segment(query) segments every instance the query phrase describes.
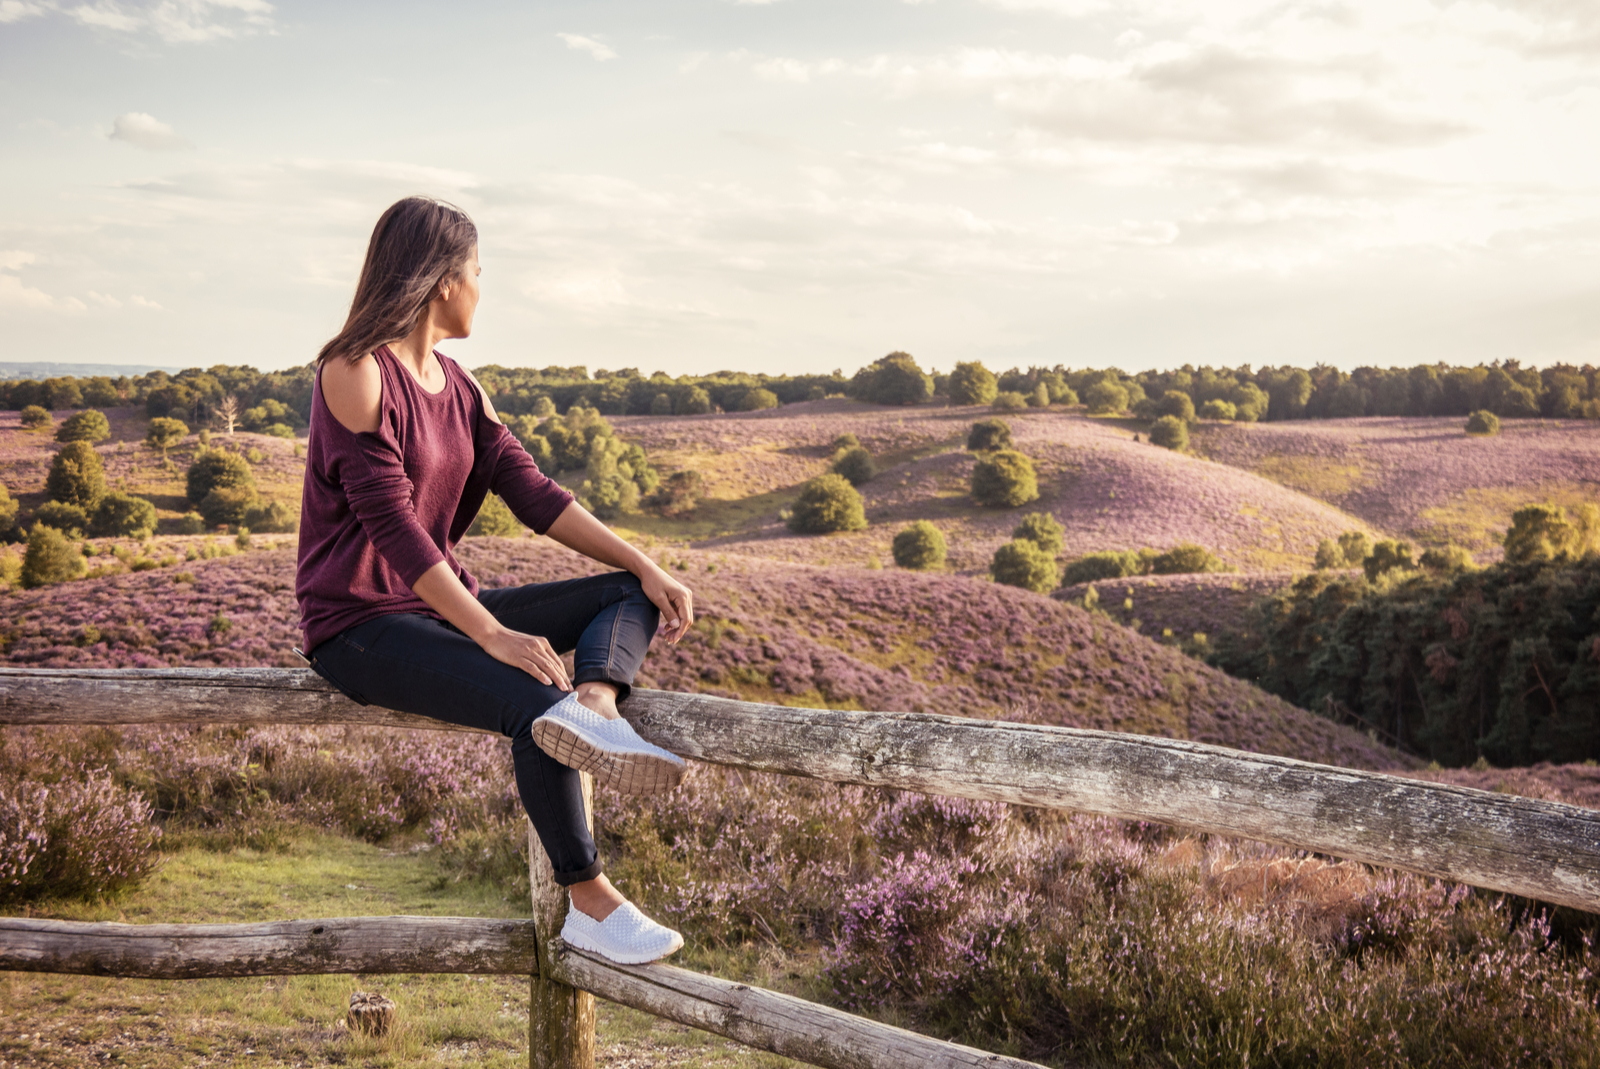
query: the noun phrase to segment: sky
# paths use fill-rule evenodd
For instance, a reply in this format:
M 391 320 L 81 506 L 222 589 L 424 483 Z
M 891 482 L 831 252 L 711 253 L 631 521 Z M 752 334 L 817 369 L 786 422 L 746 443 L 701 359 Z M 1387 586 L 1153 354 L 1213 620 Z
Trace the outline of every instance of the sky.
M 681 0 L 425 4 L 243 0 L 0 0 L 0 320 L 9 359 L 281 368 L 304 364 L 343 323 L 372 224 L 389 202 L 419 192 L 463 206 L 480 227 L 483 298 L 473 336 L 440 347 L 465 363 L 667 371 L 848 372 L 894 349 L 941 370 L 963 360 L 1014 366 L 1361 365 L 1600 362 L 1600 4 L 1592 0 Z

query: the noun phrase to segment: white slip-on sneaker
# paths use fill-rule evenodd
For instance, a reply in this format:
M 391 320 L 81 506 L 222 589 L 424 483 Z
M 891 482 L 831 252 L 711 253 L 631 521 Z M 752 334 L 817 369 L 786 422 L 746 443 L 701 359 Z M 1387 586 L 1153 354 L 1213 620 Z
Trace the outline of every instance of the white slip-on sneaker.
M 622 793 L 644 795 L 661 793 L 677 787 L 687 763 L 676 755 L 639 737 L 625 719 L 608 720 L 579 702 L 574 694 L 569 694 L 534 721 L 531 733 L 536 744 L 557 762 L 593 774 L 598 782 Z
M 681 934 L 648 918 L 630 902 L 625 902 L 614 910 L 602 921 L 595 920 L 569 903 L 569 910 L 559 937 L 569 946 L 596 953 L 618 964 L 644 964 L 666 957 L 682 947 L 684 943 Z

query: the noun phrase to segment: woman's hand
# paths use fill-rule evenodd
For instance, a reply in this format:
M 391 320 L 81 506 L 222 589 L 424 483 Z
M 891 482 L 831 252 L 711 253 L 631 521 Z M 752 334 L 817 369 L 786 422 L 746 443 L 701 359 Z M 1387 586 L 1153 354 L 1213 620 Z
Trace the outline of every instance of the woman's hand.
M 523 670 L 542 682 L 564 691 L 571 691 L 572 687 L 560 657 L 543 637 L 530 635 L 509 629 L 500 628 L 479 641 L 479 645 L 499 661 Z
M 643 591 L 658 608 L 665 630 L 664 634 L 669 644 L 676 645 L 694 623 L 693 594 L 687 587 L 646 558 L 647 567 L 642 569 L 639 575 Z

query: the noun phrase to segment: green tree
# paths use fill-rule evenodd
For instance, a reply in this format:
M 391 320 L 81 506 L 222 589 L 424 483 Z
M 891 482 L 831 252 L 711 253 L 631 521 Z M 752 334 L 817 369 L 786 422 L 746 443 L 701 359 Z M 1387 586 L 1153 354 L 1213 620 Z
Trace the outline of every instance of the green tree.
M 930 399 L 933 391 L 933 379 L 920 369 L 910 354 L 898 351 L 889 354 L 857 372 L 851 381 L 851 392 L 860 400 L 883 405 L 910 405 L 922 403 Z
M 255 483 L 253 471 L 249 463 L 239 454 L 220 449 L 202 451 L 190 465 L 186 478 L 186 497 L 190 503 L 198 505 L 214 488 L 248 488 L 254 491 Z
M 294 533 L 298 527 L 298 515 L 293 508 L 280 501 L 258 501 L 246 510 L 242 526 L 253 533 Z
M 691 469 L 687 469 L 674 472 L 661 482 L 655 493 L 645 501 L 645 505 L 668 519 L 693 513 L 703 492 L 703 481 L 699 472 Z
M 1435 573 L 1457 573 L 1476 569 L 1477 565 L 1471 553 L 1463 547 L 1450 544 L 1445 546 L 1426 550 L 1419 559 L 1418 563 L 1423 568 Z
M 788 521 L 789 528 L 798 533 L 826 533 L 838 531 L 860 530 L 867 527 L 862 499 L 854 487 L 841 476 L 830 473 L 811 480 L 802 490 Z
M 46 483 L 46 496 L 50 500 L 77 505 L 86 511 L 92 511 L 107 491 L 103 463 L 91 444 L 84 441 L 73 441 L 63 446 L 54 459 Z
M 1139 552 L 1131 551 L 1102 551 L 1083 555 L 1068 563 L 1063 573 L 1062 584 L 1067 586 L 1088 582 L 1095 582 L 1141 574 L 1146 570 L 1146 565 Z
M 1572 560 L 1600 551 L 1600 508 L 1593 504 L 1585 504 L 1578 507 L 1570 519 L 1566 509 L 1552 504 L 1535 504 L 1522 507 L 1513 513 L 1511 525 L 1504 538 L 1505 559 L 1512 563 Z
M 36 524 L 30 534 L 20 573 L 20 583 L 26 590 L 78 578 L 86 569 L 86 563 L 81 553 L 61 531 L 44 524 Z
M 876 469 L 870 453 L 863 447 L 858 446 L 848 449 L 835 461 L 832 467 L 833 473 L 842 476 L 853 486 L 859 486 L 871 480 L 876 475 Z
M 466 533 L 473 536 L 516 537 L 524 528 L 503 500 L 495 494 L 488 494 L 485 499 L 476 516 Z
M 981 363 L 976 361 L 957 363 L 949 378 L 947 388 L 951 403 L 958 405 L 979 405 L 992 403 L 998 391 L 996 376 Z
M 93 376 L 82 387 L 82 399 L 84 403 L 97 407 L 113 407 L 122 403 L 122 399 L 110 378 L 105 376 Z
M 991 418 L 973 424 L 967 439 L 966 447 L 968 451 L 982 452 L 1010 448 L 1012 444 L 1012 435 L 1010 425 L 1000 418 Z
M 1026 516 L 1011 533 L 1013 539 L 1032 541 L 1053 558 L 1062 552 L 1064 541 L 1064 528 L 1050 513 L 1036 512 Z
M 1039 495 L 1036 473 L 1032 461 L 1022 453 L 1007 448 L 980 455 L 974 469 L 971 482 L 971 493 L 976 503 L 989 507 L 1014 508 L 1037 499 Z
M 144 441 L 147 446 L 160 452 L 164 460 L 169 449 L 179 444 L 189 432 L 189 427 L 179 420 L 162 416 L 150 419 Z
M 1344 559 L 1344 565 L 1348 567 L 1358 567 L 1372 554 L 1373 541 L 1367 533 L 1355 530 L 1342 533 L 1338 538 L 1338 545 Z
M 756 388 L 745 391 L 741 396 L 735 407 L 737 411 L 753 411 L 776 408 L 779 404 L 776 394 L 769 390 L 762 388 Z
M 48 425 L 53 421 L 50 412 L 41 406 L 29 404 L 21 409 L 20 420 L 22 426 L 32 429 L 37 429 Z
M 1103 379 L 1084 390 L 1083 399 L 1091 415 L 1105 415 L 1118 414 L 1127 410 L 1130 403 L 1130 393 L 1122 384 L 1110 379 Z
M 1204 547 L 1193 543 L 1181 543 L 1168 551 L 1152 558 L 1150 570 L 1157 575 L 1209 573 L 1227 571 L 1226 565 L 1210 551 Z
M 232 487 L 220 486 L 210 490 L 199 504 L 198 510 L 209 527 L 228 526 L 243 526 L 250 509 L 257 504 L 257 496 L 253 486 L 238 486 Z
M 14 526 L 19 507 L 18 502 L 12 498 L 4 483 L 0 483 L 0 536 L 6 536 Z
M 672 398 L 669 394 L 663 392 L 655 395 L 650 406 L 650 415 L 655 416 L 669 416 L 673 414 Z
M 103 497 L 89 521 L 89 533 L 96 537 L 127 537 L 143 539 L 154 533 L 157 523 L 157 515 L 153 503 L 146 499 L 117 491 L 111 491 Z
M 1225 421 L 1232 421 L 1238 418 L 1238 411 L 1237 406 L 1230 402 L 1219 399 L 1214 399 L 1204 402 L 1199 411 L 1200 418 Z
M 996 395 L 991 405 L 992 410 L 999 412 L 1019 412 L 1025 410 L 1028 406 L 1027 398 L 1021 393 L 1014 391 L 1000 391 Z
M 713 407 L 710 395 L 706 390 L 699 386 L 693 386 L 686 393 L 677 407 L 677 415 L 693 415 L 710 413 Z
M 1044 383 L 1040 382 L 1027 397 L 1027 403 L 1029 407 L 1040 408 L 1048 407 L 1051 402 L 1050 392 Z
M 1151 443 L 1174 451 L 1181 452 L 1188 448 L 1189 442 L 1187 423 L 1178 417 L 1167 415 L 1159 418 L 1150 426 L 1149 439 Z
M 1500 422 L 1498 417 L 1492 412 L 1485 410 L 1480 410 L 1472 412 L 1466 422 L 1465 429 L 1467 434 L 1472 435 L 1490 436 L 1498 434 L 1500 429 Z
M 1383 575 L 1395 571 L 1406 571 L 1413 570 L 1417 567 L 1412 558 L 1412 549 L 1409 544 L 1396 540 L 1383 540 L 1374 544 L 1371 552 L 1362 563 L 1364 574 L 1369 582 L 1374 582 Z
M 88 512 L 77 504 L 69 504 L 57 501 L 48 501 L 37 510 L 34 517 L 36 523 L 48 525 L 74 538 L 82 537 L 88 525 Z
M 1032 541 L 1023 539 L 1006 543 L 997 549 L 991 563 L 990 572 L 996 582 L 1045 594 L 1057 586 L 1057 568 L 1053 558 Z
M 85 409 L 66 419 L 57 430 L 56 437 L 57 442 L 85 441 L 91 444 L 109 438 L 110 432 L 109 422 L 104 414 L 92 409 Z
M 891 547 L 893 558 L 897 566 L 911 570 L 932 570 L 942 568 L 946 560 L 947 546 L 945 538 L 936 526 L 925 520 L 919 520 L 903 529 L 894 536 Z
M 1156 403 L 1156 409 L 1159 415 L 1175 418 L 1186 423 L 1194 422 L 1195 416 L 1195 407 L 1189 394 L 1180 390 L 1167 390 Z

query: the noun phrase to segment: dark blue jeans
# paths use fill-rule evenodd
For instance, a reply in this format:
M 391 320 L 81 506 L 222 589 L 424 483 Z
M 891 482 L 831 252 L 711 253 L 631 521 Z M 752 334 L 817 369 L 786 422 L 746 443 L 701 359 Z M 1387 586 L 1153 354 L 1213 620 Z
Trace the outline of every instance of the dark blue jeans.
M 315 671 L 354 700 L 509 736 L 520 798 L 552 863 L 557 884 L 569 885 L 595 878 L 603 869 L 585 817 L 579 772 L 555 761 L 532 742 L 531 722 L 562 698 L 564 692 L 497 660 L 452 625 L 419 613 L 394 613 L 359 624 L 318 645 L 310 656 Z M 574 652 L 573 684 L 598 681 L 614 684 L 624 699 L 657 628 L 659 614 L 632 573 L 615 572 L 572 580 L 480 591 L 479 602 L 510 629 L 544 637 L 557 652 Z

